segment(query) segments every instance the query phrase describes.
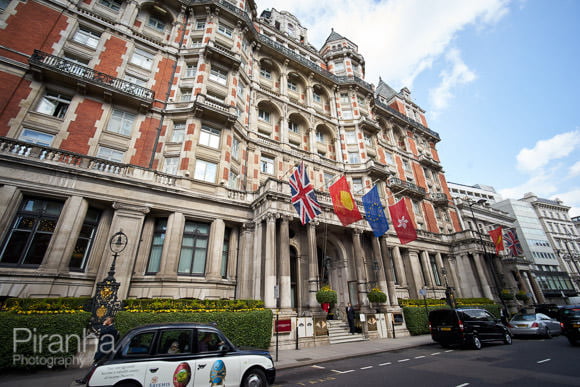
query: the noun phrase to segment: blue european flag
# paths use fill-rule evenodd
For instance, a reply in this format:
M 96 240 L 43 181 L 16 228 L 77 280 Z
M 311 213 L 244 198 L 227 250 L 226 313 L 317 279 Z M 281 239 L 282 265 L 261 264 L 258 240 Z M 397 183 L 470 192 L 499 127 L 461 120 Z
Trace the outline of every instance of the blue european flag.
M 378 191 L 376 184 L 369 192 L 362 197 L 363 207 L 364 205 L 367 220 L 373 231 L 374 236 L 379 237 L 385 234 L 389 228 L 388 221 L 385 214 L 384 209 L 381 203 Z

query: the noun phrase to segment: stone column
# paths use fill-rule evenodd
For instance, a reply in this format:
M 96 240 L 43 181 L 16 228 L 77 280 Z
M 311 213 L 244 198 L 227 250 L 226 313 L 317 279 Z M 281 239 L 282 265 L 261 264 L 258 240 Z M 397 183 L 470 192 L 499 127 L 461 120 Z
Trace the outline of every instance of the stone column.
M 424 287 L 423 279 L 421 273 L 421 269 L 419 261 L 419 252 L 416 250 L 408 250 L 409 256 L 409 260 L 412 278 L 411 277 L 412 282 L 409 286 L 409 291 L 410 297 L 415 299 L 419 298 L 418 290 Z
M 387 238 L 383 236 L 380 238 L 382 254 L 383 267 L 386 278 L 388 299 L 389 305 L 398 305 L 396 292 L 395 283 L 393 276 L 392 267 L 393 269 L 392 258 L 389 249 L 387 245 Z
M 452 285 L 454 288 L 456 293 L 456 297 L 463 297 L 463 293 L 461 288 L 460 285 L 459 278 L 457 272 L 458 271 L 457 266 L 458 262 L 456 258 L 451 258 L 447 259 L 447 266 L 452 279 Z
M 400 249 L 397 245 L 392 248 L 392 252 L 394 261 L 394 268 L 397 277 L 399 281 L 399 285 L 403 287 L 407 287 L 408 285 L 407 277 L 406 276 L 404 263 L 401 256 Z
M 254 250 L 253 247 L 255 224 L 250 222 L 248 223 L 244 223 L 241 227 L 241 231 L 239 251 L 239 264 L 237 267 L 237 293 L 236 298 L 245 299 L 250 299 L 254 297 L 252 290 L 252 285 L 254 281 L 261 282 L 255 276 L 253 270 L 253 263 L 252 259 Z
M 484 297 L 494 300 L 494 297 L 492 293 L 488 282 L 485 275 L 486 270 L 485 269 L 485 264 L 483 256 L 479 254 L 473 257 L 477 270 L 476 274 L 479 278 L 483 293 Z
M 307 226 L 307 243 L 308 265 L 308 289 L 309 293 L 308 302 L 309 309 L 312 311 L 319 311 L 318 303 L 315 296 L 319 286 L 319 273 L 317 252 L 316 229 L 317 222 L 311 221 Z
M 221 279 L 221 264 L 223 252 L 223 247 L 225 232 L 225 224 L 223 220 L 218 218 L 213 221 L 210 228 L 210 235 L 208 247 L 208 260 L 206 268 L 206 273 L 205 275 L 207 280 L 217 280 Z
M 138 254 L 137 260 L 134 268 L 134 272 L 139 275 L 143 275 L 148 272 L 148 269 L 150 252 L 153 240 L 156 219 L 151 217 L 147 217 L 144 222 Z M 159 270 L 161 267 L 161 263 L 160 261 Z
M 352 234 L 353 238 L 354 255 L 353 260 L 356 267 L 357 284 L 359 304 L 361 308 L 368 309 L 367 286 L 367 280 L 365 270 L 365 264 L 362 255 L 364 251 L 361 244 L 360 237 L 362 230 L 355 227 Z
M 88 202 L 80 196 L 72 196 L 65 202 L 50 244 L 43 262 L 39 269 L 45 272 L 69 272 L 68 267 L 71 256 L 73 252 L 88 209 Z
M 273 309 L 277 307 L 275 295 L 276 277 L 276 218 L 274 214 L 268 214 L 266 221 L 266 235 L 264 261 L 264 297 L 265 307 L 268 308 Z
M 528 271 L 525 272 L 525 273 L 531 285 L 534 294 L 537 300 L 538 304 L 543 304 L 546 302 L 542 291 L 541 288 L 537 282 L 536 278 Z
M 183 213 L 175 212 L 168 217 L 166 234 L 166 238 L 163 246 L 160 269 L 159 275 L 163 280 L 176 279 L 178 268 L 185 221 L 185 217 Z
M 377 276 L 378 287 L 387 294 L 387 302 L 389 301 L 388 296 L 389 298 L 389 291 L 387 283 L 386 274 L 386 270 L 387 270 L 383 264 L 383 259 L 381 253 L 381 248 L 379 238 L 373 236 L 372 238 L 373 260 L 377 263 L 378 267 L 376 272 Z
M 290 217 L 286 216 L 282 216 L 281 221 L 279 239 L 279 278 L 278 280 L 280 292 L 280 309 L 291 309 L 291 278 L 289 242 L 289 221 Z
M 22 199 L 22 195 L 21 191 L 14 186 L 6 185 L 0 185 L 0 230 L 7 230 L 10 226 L 16 213 L 20 207 Z
M 262 245 L 264 229 L 263 221 L 259 220 L 256 224 L 256 230 L 254 234 L 254 253 L 252 266 L 253 270 L 253 285 L 252 298 L 257 299 L 264 299 L 263 288 L 264 275 L 263 266 L 264 261 L 262 256 L 263 254 Z M 273 294 L 273 288 L 272 291 Z
M 447 268 L 444 265 L 441 253 L 437 252 L 435 255 L 435 260 L 437 268 L 439 275 L 440 281 L 442 286 L 445 286 L 445 278 L 443 278 L 442 268 L 443 270 L 444 268 L 447 272 Z
M 226 273 L 227 279 L 232 280 L 237 280 L 237 269 L 239 241 L 239 227 L 235 227 L 230 229 L 230 236 L 228 254 L 228 259 Z
M 428 288 L 433 288 L 434 286 L 434 278 L 431 272 L 430 261 L 429 255 L 427 251 L 422 251 L 420 254 L 420 258 L 422 263 L 424 282 Z
M 127 297 L 133 269 L 136 258 L 137 248 L 139 243 L 141 231 L 145 216 L 149 212 L 149 208 L 147 207 L 116 202 L 112 204 L 115 211 L 112 222 L 109 235 L 108 240 L 116 233 L 121 231 L 127 235 L 127 244 L 124 250 L 117 255 L 115 278 L 120 284 L 118 295 L 119 299 L 123 300 Z M 107 274 L 113 260 L 113 255 L 107 245 L 103 253 L 103 258 L 102 262 L 106 264 L 101 266 L 98 281 L 102 280 Z

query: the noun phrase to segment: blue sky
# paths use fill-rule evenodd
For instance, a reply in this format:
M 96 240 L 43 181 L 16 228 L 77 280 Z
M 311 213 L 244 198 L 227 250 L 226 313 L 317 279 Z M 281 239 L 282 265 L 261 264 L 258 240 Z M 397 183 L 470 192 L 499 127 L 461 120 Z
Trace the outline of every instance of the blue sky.
M 527 191 L 549 199 L 559 198 L 571 207 L 570 216 L 580 216 L 580 0 L 364 0 L 257 0 L 259 11 L 271 8 L 288 11 L 295 15 L 308 30 L 308 41 L 319 49 L 333 29 L 358 45 L 366 61 L 366 80 L 376 85 L 380 77 L 397 91 L 406 85 L 411 91 L 413 100 L 426 111 L 429 127 L 440 134 L 442 140 L 437 146 L 448 181 L 467 185 L 480 184 L 491 185 L 505 198 L 520 199 Z

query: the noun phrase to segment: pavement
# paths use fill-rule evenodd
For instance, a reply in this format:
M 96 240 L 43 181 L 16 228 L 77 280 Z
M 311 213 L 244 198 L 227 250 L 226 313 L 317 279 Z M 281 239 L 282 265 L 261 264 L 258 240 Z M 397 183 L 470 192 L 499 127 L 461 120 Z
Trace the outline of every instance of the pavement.
M 323 345 L 309 348 L 272 350 L 271 354 L 274 360 L 277 371 L 285 369 L 310 365 L 323 362 L 403 349 L 427 345 L 434 345 L 430 335 L 419 335 L 393 338 L 377 339 L 355 342 L 336 344 Z M 44 387 L 78 386 L 73 380 L 83 377 L 86 372 L 86 368 L 71 368 L 67 369 L 47 369 L 32 371 L 16 371 L 0 374 L 0 387 L 27 387 L 40 384 Z

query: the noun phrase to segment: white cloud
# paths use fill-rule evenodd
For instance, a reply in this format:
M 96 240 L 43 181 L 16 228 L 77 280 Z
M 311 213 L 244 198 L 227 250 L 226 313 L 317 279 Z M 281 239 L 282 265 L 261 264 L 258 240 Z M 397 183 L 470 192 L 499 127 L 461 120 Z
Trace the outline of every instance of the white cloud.
M 554 175 L 543 172 L 535 173 L 529 180 L 518 186 L 499 190 L 500 195 L 504 198 L 513 198 L 518 199 L 523 197 L 525 193 L 532 192 L 536 194 L 540 197 L 546 198 L 552 196 L 558 189 L 554 181 Z
M 572 177 L 579 176 L 580 174 L 580 161 L 576 162 L 576 163 L 569 167 L 569 176 Z
M 435 60 L 445 53 L 457 33 L 469 25 L 486 26 L 495 23 L 508 12 L 507 0 L 481 0 L 475 1 L 453 0 L 439 0 L 427 2 L 423 0 L 316 0 L 296 0 L 292 2 L 285 0 L 260 0 L 260 5 L 266 8 L 275 8 L 279 11 L 286 10 L 295 15 L 308 30 L 308 39 L 318 50 L 331 32 L 331 28 L 359 46 L 359 52 L 364 56 L 366 63 L 366 81 L 377 84 L 379 76 L 397 90 L 406 85 L 411 89 L 415 78 L 425 70 L 430 68 Z
M 451 65 L 451 71 L 444 70 L 440 75 L 441 79 L 441 83 L 437 88 L 430 90 L 430 101 L 433 108 L 432 114 L 437 116 L 437 112 L 447 107 L 450 100 L 453 96 L 452 90 L 457 86 L 468 83 L 474 80 L 476 77 L 475 73 L 469 69 L 465 63 L 461 59 L 459 50 L 455 49 L 452 49 L 446 53 L 446 59 Z
M 539 140 L 532 149 L 525 148 L 521 150 L 517 156 L 517 165 L 518 169 L 529 172 L 534 171 L 546 165 L 552 160 L 564 158 L 570 154 L 576 147 L 580 146 L 580 130 L 559 134 L 547 140 Z

